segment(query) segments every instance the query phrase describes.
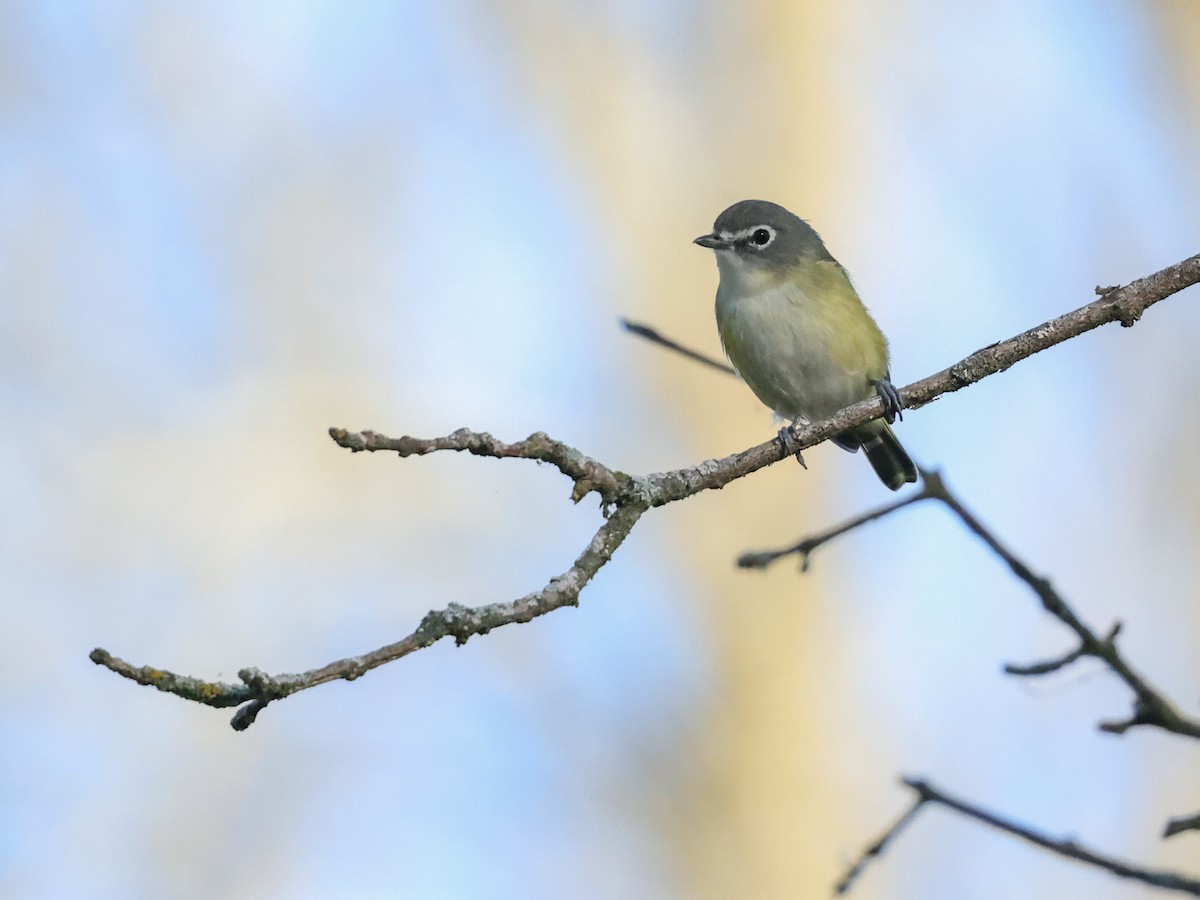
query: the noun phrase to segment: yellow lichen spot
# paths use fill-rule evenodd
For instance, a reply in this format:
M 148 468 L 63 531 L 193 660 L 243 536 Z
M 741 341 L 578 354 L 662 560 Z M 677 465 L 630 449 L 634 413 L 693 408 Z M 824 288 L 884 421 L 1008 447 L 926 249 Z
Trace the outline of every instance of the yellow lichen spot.
M 204 682 L 200 682 L 195 693 L 199 698 L 206 701 L 214 699 L 223 693 L 220 685 L 214 683 Z

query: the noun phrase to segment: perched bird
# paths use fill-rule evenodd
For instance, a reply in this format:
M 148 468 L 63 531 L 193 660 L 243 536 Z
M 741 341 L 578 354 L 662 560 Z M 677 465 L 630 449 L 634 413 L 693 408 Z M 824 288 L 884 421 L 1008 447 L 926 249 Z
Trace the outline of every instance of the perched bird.
M 884 402 L 885 416 L 839 434 L 831 439 L 849 452 L 862 448 L 880 480 L 893 491 L 917 478 L 916 468 L 889 426 L 900 414 L 900 396 L 890 380 L 887 341 L 860 299 L 843 267 L 832 257 L 813 227 L 780 205 L 760 200 L 744 200 L 729 207 L 717 217 L 712 232 L 695 239 L 696 244 L 714 250 L 721 278 L 716 297 L 716 316 L 721 340 L 731 363 L 756 396 L 780 417 L 794 424 L 821 420 L 850 405 L 878 394 Z M 779 432 L 785 449 L 792 446 L 792 430 L 787 426 Z

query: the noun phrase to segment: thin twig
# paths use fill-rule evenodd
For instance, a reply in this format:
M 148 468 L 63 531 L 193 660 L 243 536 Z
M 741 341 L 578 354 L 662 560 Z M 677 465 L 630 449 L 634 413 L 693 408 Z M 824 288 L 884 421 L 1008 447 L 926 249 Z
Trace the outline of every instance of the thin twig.
M 1052 673 L 1088 655 L 1082 644 L 1073 650 L 1057 658 L 1036 663 L 1021 665 L 1009 663 L 1004 666 L 1005 673 L 1016 676 L 1027 677 L 1039 676 Z M 1106 636 L 1100 640 L 1107 644 L 1113 644 L 1123 625 L 1118 620 L 1110 629 Z
M 910 807 L 875 841 L 866 847 L 850 866 L 834 888 L 835 894 L 844 894 L 848 892 L 869 863 L 879 857 L 906 826 L 915 819 L 916 815 L 927 800 L 924 796 L 918 795 Z
M 742 568 L 766 568 L 778 559 L 796 553 L 801 557 L 800 572 L 808 572 L 812 552 L 823 544 L 863 525 L 884 517 L 903 508 L 934 496 L 926 490 L 923 477 L 921 489 L 902 498 L 860 515 L 826 531 L 808 537 L 789 547 L 771 550 L 745 552 L 737 558 L 737 565 Z
M 1024 665 L 1009 663 L 1004 665 L 1004 672 L 1010 675 L 1024 677 L 1034 677 L 1049 674 L 1059 670 L 1077 661 L 1085 655 L 1083 647 L 1080 646 L 1058 658 Z
M 662 335 L 655 329 L 647 325 L 633 322 L 627 318 L 621 318 L 620 322 L 625 330 L 673 351 L 702 364 L 716 369 L 730 375 L 737 375 L 736 370 L 724 362 L 692 349 L 686 347 Z

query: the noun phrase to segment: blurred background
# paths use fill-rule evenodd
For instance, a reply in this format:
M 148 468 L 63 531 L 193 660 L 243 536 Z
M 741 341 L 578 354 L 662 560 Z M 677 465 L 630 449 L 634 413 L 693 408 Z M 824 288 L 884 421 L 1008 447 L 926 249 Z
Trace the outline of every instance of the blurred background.
M 185 898 L 819 897 L 911 799 L 896 778 L 916 774 L 1009 815 L 1135 861 L 1196 871 L 1200 836 L 1157 839 L 1164 820 L 1200 807 L 1198 746 L 1151 731 L 1103 737 L 1094 724 L 1129 712 L 1129 694 L 1092 663 L 1028 683 L 1002 676 L 1001 664 L 1053 657 L 1073 644 L 1016 580 L 939 507 L 915 507 L 819 550 L 810 573 L 736 571 L 737 553 L 789 543 L 889 499 L 862 458 L 829 447 L 647 516 L 574 608 L 455 647 L 445 642 L 350 684 L 330 684 L 271 707 L 247 733 L 232 732 L 230 716 L 125 682 L 87 661 L 91 648 L 201 677 L 234 680 L 241 666 L 296 672 L 399 639 L 431 608 L 507 600 L 537 589 L 571 563 L 601 521 L 593 499 L 572 507 L 569 482 L 550 467 L 445 454 L 407 460 L 341 451 L 325 434 L 330 425 L 433 437 L 467 425 L 512 441 L 542 429 L 617 468 L 647 474 L 738 451 L 772 436 L 772 419 L 742 384 L 620 332 L 624 315 L 716 356 L 713 255 L 690 244 L 729 203 L 751 196 L 779 201 L 815 224 L 891 339 L 896 384 L 914 380 L 1200 249 L 1200 13 L 1193 2 L 887 2 L 327 3 L 13 2 L 0 6 L 0 524 L 0 893 L 6 897 Z M 899 434 L 921 464 L 940 467 L 971 508 L 1101 630 L 1120 617 L 1127 656 L 1190 714 L 1198 702 L 1200 481 L 1196 464 L 1196 289 L 1153 308 L 1135 329 L 1103 328 L 905 417 Z M 1144 891 L 931 809 L 857 885 L 858 898 L 1139 897 Z

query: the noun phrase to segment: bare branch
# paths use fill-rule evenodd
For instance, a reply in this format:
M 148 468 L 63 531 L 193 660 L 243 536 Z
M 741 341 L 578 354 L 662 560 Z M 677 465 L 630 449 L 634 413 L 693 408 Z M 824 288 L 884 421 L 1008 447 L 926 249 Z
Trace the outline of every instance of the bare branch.
M 1101 868 L 1115 875 L 1161 888 L 1179 891 L 1200 896 L 1200 881 L 1168 871 L 1140 867 L 1114 859 L 1091 850 L 1068 838 L 1053 838 L 960 799 L 951 796 L 920 779 L 905 778 L 903 782 L 927 802 L 940 804 L 959 813 L 996 829 L 1020 838 L 1059 855 Z
M 1133 865 L 1089 849 L 1069 838 L 1055 838 L 946 793 L 923 779 L 905 778 L 902 782 L 917 794 L 916 802 L 878 841 L 867 848 L 853 864 L 835 890 L 842 894 L 871 860 L 877 858 L 899 831 L 911 821 L 922 807 L 928 804 L 939 804 L 969 818 L 1026 841 L 1061 856 L 1103 869 L 1115 875 L 1160 888 L 1200 896 L 1200 881 L 1177 873 Z
M 1133 718 L 1119 723 L 1101 723 L 1101 730 L 1111 733 L 1121 733 L 1136 725 L 1152 725 L 1173 733 L 1200 739 L 1200 721 L 1185 717 L 1124 660 L 1116 646 L 1116 638 L 1119 628 L 1111 630 L 1108 636 L 1100 637 L 1087 626 L 1052 586 L 1048 579 L 1036 575 L 983 526 L 938 479 L 940 491 L 939 498 L 955 512 L 967 527 L 1007 564 L 1012 572 L 1029 586 L 1041 601 L 1043 608 L 1073 631 L 1080 641 L 1079 656 L 1090 656 L 1100 659 L 1133 691 L 1135 698 Z
M 1175 734 L 1200 739 L 1200 720 L 1184 716 L 1125 661 L 1115 643 L 1121 627 L 1117 622 L 1104 637 L 1099 636 L 1086 625 L 1053 587 L 1048 579 L 1037 575 L 996 538 L 962 503 L 949 489 L 938 471 L 923 471 L 921 489 L 909 497 L 848 521 L 842 525 L 803 540 L 783 550 L 746 552 L 739 559 L 739 565 L 763 567 L 790 553 L 800 553 L 806 564 L 808 555 L 816 546 L 913 503 L 927 499 L 936 499 L 952 510 L 970 531 L 980 538 L 1040 600 L 1044 609 L 1073 631 L 1080 642 L 1078 646 L 1060 658 L 1027 666 L 1009 665 L 1004 668 L 1007 674 L 1022 676 L 1034 676 L 1048 674 L 1084 657 L 1098 658 L 1131 689 L 1134 695 L 1134 713 L 1129 719 L 1100 723 L 1099 728 L 1108 733 L 1120 734 L 1135 726 L 1154 726 Z

